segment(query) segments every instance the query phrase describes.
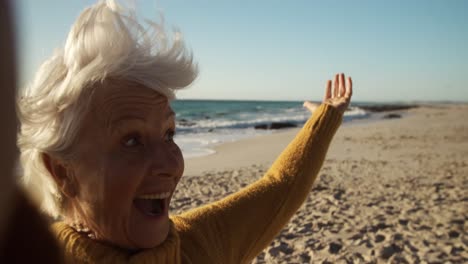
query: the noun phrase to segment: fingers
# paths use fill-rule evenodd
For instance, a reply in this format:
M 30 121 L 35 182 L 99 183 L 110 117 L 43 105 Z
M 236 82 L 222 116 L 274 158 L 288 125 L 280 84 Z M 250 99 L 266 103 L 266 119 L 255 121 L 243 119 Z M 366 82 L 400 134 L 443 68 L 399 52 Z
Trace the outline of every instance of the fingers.
M 344 73 L 341 73 L 339 79 L 339 93 L 338 91 L 339 97 L 343 97 L 345 93 L 346 88 L 345 85 L 345 77 Z
M 333 94 L 332 98 L 334 98 L 338 97 L 339 85 L 339 74 L 336 74 L 335 76 L 333 88 Z
M 309 101 L 305 101 L 303 105 L 306 108 L 312 113 L 319 107 L 319 105 L 315 103 L 313 103 Z
M 332 96 L 332 81 L 330 80 L 328 80 L 326 86 L 326 90 L 324 100 L 325 101 L 331 98 Z
M 353 91 L 353 85 L 351 77 L 345 78 L 345 74 L 344 73 L 340 73 L 335 75 L 334 81 L 328 80 L 326 86 L 326 90 L 324 100 L 325 101 L 329 99 L 338 98 L 343 98 L 343 97 L 347 99 L 351 98 Z
M 347 82 L 347 87 L 345 95 L 346 98 L 351 98 L 353 90 L 352 91 L 353 85 L 351 77 L 348 77 Z

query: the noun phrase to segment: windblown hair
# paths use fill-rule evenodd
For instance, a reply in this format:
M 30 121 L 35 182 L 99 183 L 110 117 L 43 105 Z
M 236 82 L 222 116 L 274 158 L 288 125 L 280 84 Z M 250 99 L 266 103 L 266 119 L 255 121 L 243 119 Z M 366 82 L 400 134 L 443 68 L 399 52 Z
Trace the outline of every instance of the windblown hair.
M 18 137 L 18 145 L 21 153 L 20 157 L 24 185 L 39 202 L 44 211 L 54 218 L 63 215 L 64 197 L 44 164 L 44 154 L 63 159 L 69 158 L 73 153 L 73 146 L 92 97 L 93 90 L 103 85 L 106 80 L 130 81 L 141 84 L 158 92 L 170 99 L 175 97 L 174 92 L 191 84 L 197 76 L 197 67 L 193 60 L 192 54 L 186 50 L 180 31 L 174 31 L 171 38 L 165 33 L 164 24 L 145 20 L 146 27 L 139 23 L 134 12 L 117 5 L 114 0 L 101 1 L 83 11 L 71 28 L 64 47 L 55 51 L 53 55 L 40 66 L 32 83 L 20 92 L 18 99 L 18 111 L 21 127 Z

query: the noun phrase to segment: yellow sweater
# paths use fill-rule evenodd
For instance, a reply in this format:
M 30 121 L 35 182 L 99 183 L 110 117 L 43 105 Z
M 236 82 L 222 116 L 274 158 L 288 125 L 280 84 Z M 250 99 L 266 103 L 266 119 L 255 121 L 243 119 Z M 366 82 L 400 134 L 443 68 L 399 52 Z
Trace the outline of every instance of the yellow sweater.
M 53 228 L 63 247 L 68 260 L 74 263 L 229 263 L 249 263 L 270 243 L 299 208 L 307 196 L 324 160 L 329 145 L 342 119 L 342 114 L 329 105 L 321 105 L 307 122 L 295 138 L 282 153 L 262 178 L 249 186 L 219 201 L 194 209 L 182 214 L 171 217 L 172 223 L 168 238 L 158 247 L 138 252 L 133 254 L 92 240 L 78 233 L 63 223 L 54 224 Z

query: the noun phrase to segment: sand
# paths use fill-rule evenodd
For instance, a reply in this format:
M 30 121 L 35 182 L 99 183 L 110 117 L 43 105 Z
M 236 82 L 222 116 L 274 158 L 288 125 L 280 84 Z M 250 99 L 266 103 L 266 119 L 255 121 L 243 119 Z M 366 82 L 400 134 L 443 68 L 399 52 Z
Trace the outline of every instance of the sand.
M 308 198 L 301 208 L 272 243 L 252 263 L 468 263 L 468 257 L 468 105 L 433 105 L 398 112 L 404 118 L 364 122 L 352 122 L 341 127 L 333 141 L 323 167 Z M 275 158 L 299 130 L 293 129 L 264 136 L 243 140 L 218 146 L 214 155 L 186 160 L 186 173 L 181 181 L 172 203 L 173 213 L 177 213 L 221 198 L 260 178 Z

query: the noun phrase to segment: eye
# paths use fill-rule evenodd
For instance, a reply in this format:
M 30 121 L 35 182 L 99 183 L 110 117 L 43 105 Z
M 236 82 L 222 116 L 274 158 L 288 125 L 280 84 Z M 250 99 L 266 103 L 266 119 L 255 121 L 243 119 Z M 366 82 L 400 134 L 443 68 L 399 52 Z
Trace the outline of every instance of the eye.
M 174 141 L 175 131 L 171 129 L 167 131 L 165 135 L 165 141 L 169 142 L 173 142 Z
M 141 140 L 140 136 L 133 134 L 128 136 L 127 136 L 123 138 L 122 143 L 123 146 L 129 148 L 135 147 L 143 145 L 142 141 Z

